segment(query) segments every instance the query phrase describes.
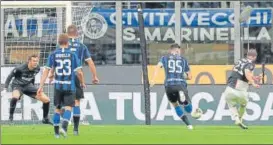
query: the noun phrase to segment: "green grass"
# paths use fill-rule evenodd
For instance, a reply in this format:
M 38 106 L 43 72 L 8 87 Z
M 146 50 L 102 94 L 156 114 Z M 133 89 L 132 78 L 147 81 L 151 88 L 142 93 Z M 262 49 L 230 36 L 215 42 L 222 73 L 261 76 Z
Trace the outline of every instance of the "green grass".
M 73 136 L 71 126 L 69 126 L 69 134 L 68 138 L 55 139 L 53 135 L 53 127 L 44 125 L 23 125 L 19 126 L 2 126 L 2 143 L 5 144 L 76 144 L 110 143 L 121 144 L 142 144 L 146 143 L 165 144 L 181 144 L 185 143 L 190 144 L 209 144 L 213 143 L 224 144 L 266 144 L 273 143 L 273 126 L 250 126 L 250 130 L 242 130 L 236 126 L 196 126 L 194 130 L 187 130 L 185 126 L 132 126 L 117 125 L 115 126 L 103 126 L 93 125 L 80 127 L 80 136 Z

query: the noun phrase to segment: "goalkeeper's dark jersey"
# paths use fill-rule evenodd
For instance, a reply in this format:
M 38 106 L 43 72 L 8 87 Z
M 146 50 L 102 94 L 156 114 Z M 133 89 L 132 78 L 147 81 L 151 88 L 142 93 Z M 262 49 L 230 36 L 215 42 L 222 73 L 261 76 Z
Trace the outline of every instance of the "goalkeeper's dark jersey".
M 161 63 L 164 68 L 165 72 L 165 86 L 169 86 L 180 85 L 187 86 L 187 84 L 186 79 L 185 79 L 183 74 L 190 71 L 189 65 L 186 59 L 179 55 L 178 55 L 169 54 L 162 57 L 159 63 Z
M 75 83 L 75 79 L 76 75 L 75 74 L 77 70 L 81 68 L 80 62 L 79 62 L 78 58 L 75 53 L 71 52 L 68 48 L 66 49 L 58 49 L 51 54 L 48 59 L 48 61 L 45 67 L 50 68 L 48 69 L 54 68 L 55 70 L 55 89 L 63 91 L 76 91 Z
M 38 66 L 33 70 L 29 70 L 28 65 L 27 63 L 20 65 L 14 68 L 10 73 L 6 80 L 5 84 L 5 88 L 9 88 L 8 87 L 12 79 L 13 78 L 14 78 L 11 85 L 12 87 L 17 86 L 23 87 L 31 83 L 34 84 L 35 80 L 35 76 L 40 72 L 40 67 Z
M 248 81 L 245 74 L 245 70 L 247 69 L 251 71 L 253 71 L 255 67 L 255 64 L 248 59 L 244 58 L 243 59 L 239 59 L 235 64 L 233 68 L 232 72 L 228 79 L 228 86 L 233 87 L 231 88 L 235 88 L 236 84 L 237 84 L 238 80 L 240 80 L 244 82 L 248 83 Z

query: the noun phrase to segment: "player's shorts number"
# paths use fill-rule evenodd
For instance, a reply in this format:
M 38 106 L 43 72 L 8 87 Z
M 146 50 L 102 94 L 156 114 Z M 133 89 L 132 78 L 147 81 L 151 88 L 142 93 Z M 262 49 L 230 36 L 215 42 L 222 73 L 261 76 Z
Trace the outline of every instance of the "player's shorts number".
M 69 59 L 65 59 L 63 60 L 56 60 L 57 64 L 58 62 L 56 69 L 56 74 L 60 76 L 67 76 L 71 75 L 71 60 Z
M 182 71 L 181 60 L 169 60 L 168 62 L 169 72 L 172 73 L 182 73 L 183 69 Z

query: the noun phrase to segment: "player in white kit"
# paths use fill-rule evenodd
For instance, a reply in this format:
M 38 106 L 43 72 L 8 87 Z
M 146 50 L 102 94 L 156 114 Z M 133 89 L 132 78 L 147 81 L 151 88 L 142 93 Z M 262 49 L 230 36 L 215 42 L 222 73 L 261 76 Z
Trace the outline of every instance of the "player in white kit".
M 235 120 L 235 124 L 239 126 L 243 129 L 248 129 L 248 127 L 247 126 L 243 124 L 242 119 L 244 114 L 246 110 L 246 106 L 248 102 L 248 92 L 249 84 L 256 88 L 259 88 L 260 86 L 258 83 L 261 78 L 260 76 L 254 76 L 253 71 L 255 67 L 255 62 L 257 55 L 257 54 L 256 50 L 252 49 L 248 51 L 247 56 L 246 58 L 239 59 L 235 64 L 233 68 L 232 72 L 228 79 L 226 90 L 222 94 L 226 101 L 228 105 L 230 111 Z

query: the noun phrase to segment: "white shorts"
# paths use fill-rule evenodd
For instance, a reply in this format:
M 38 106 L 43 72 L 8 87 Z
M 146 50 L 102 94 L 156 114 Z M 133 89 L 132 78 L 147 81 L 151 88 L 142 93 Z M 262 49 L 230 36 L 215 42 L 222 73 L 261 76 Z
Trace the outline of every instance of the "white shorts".
M 226 101 L 229 104 L 227 105 L 231 105 L 233 106 L 237 104 L 246 105 L 249 99 L 248 98 L 248 94 L 250 94 L 246 91 L 242 91 L 234 89 L 228 86 L 227 86 L 225 90 L 222 95 L 224 96 Z

